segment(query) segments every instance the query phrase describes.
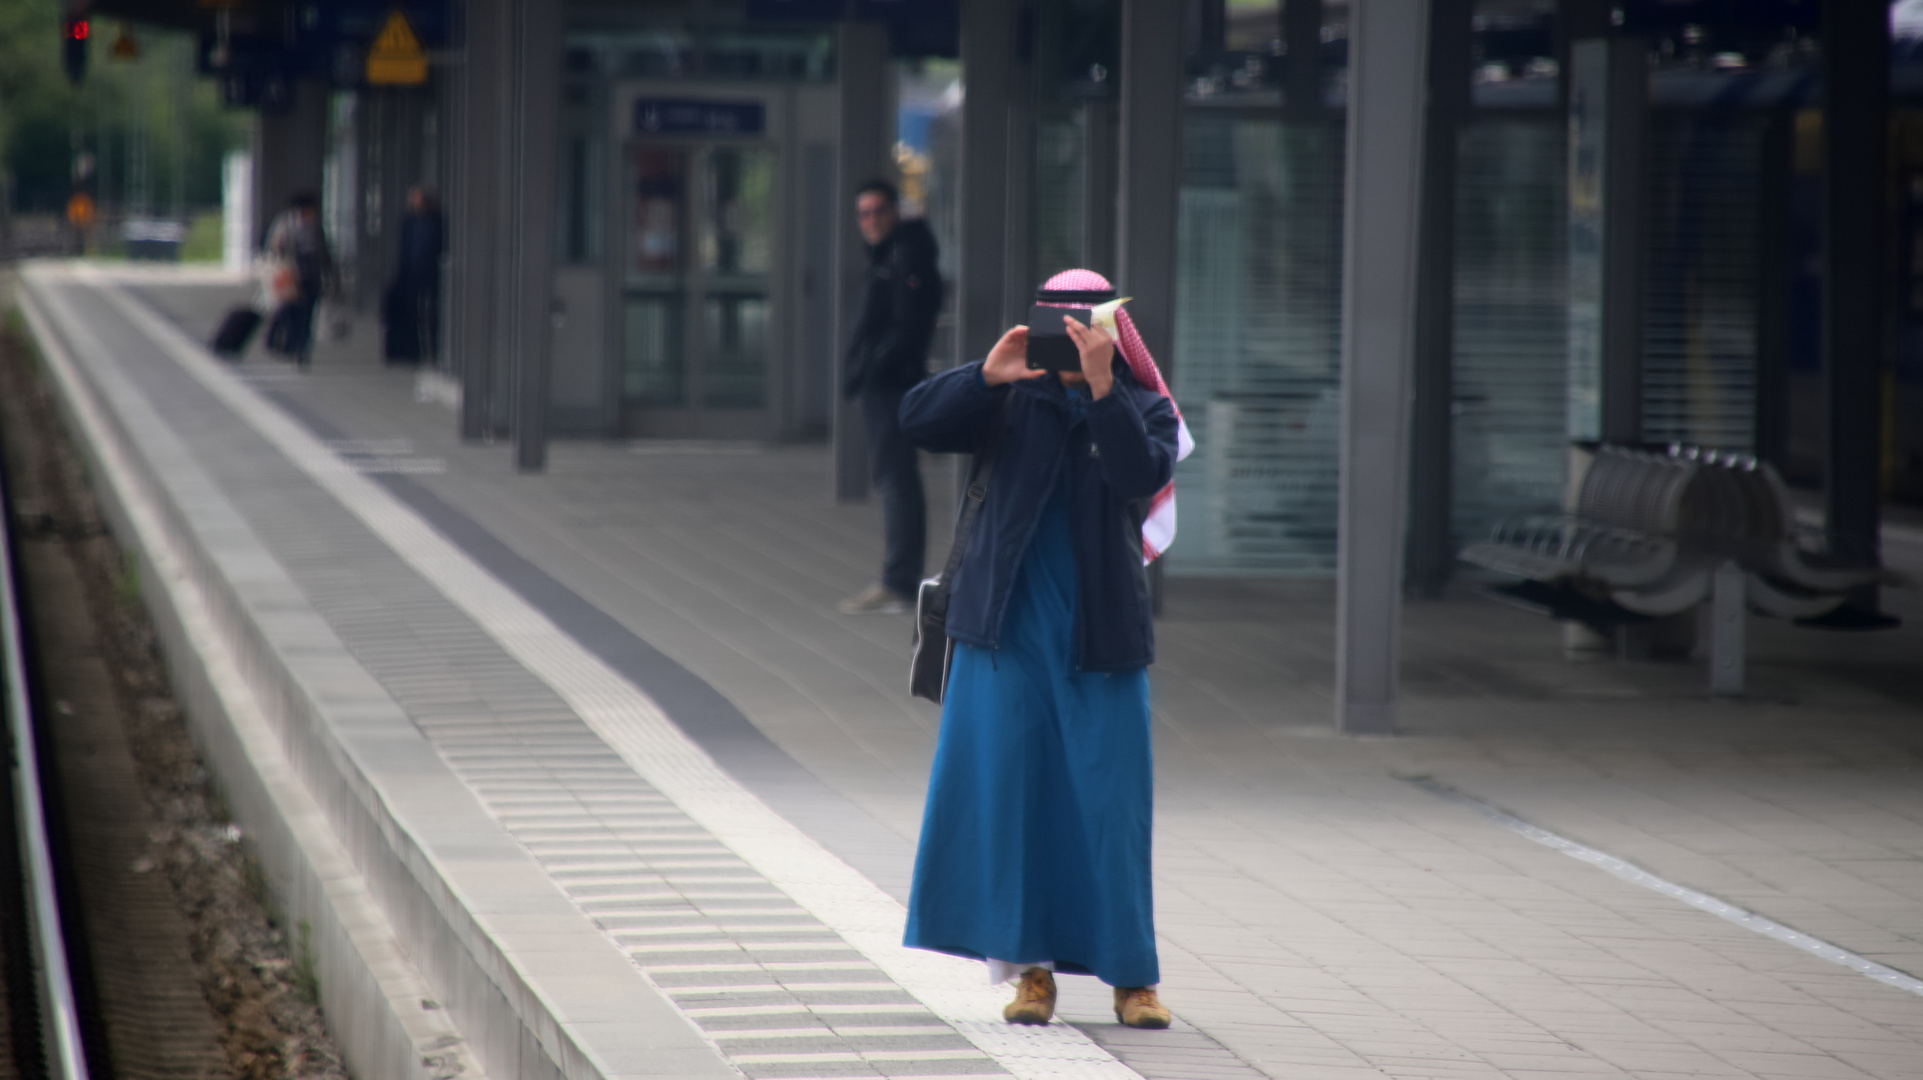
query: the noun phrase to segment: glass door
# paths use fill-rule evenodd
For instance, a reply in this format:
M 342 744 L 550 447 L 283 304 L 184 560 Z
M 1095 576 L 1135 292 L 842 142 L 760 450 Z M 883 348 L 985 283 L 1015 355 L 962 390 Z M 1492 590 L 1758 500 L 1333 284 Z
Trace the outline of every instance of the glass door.
M 629 143 L 622 374 L 624 426 L 630 435 L 690 438 L 758 438 L 770 435 L 769 338 L 770 275 L 774 267 L 776 156 L 772 148 L 750 141 L 692 138 L 639 140 Z

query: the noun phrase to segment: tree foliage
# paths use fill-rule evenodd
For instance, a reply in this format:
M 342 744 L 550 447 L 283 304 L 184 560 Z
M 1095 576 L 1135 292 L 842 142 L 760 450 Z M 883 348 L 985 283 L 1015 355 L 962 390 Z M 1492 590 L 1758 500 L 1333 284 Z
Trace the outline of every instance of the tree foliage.
M 60 0 L 0 0 L 0 169 L 10 176 L 15 211 L 57 211 L 71 194 L 76 150 L 92 154 L 97 164 L 93 193 L 107 207 L 123 207 L 142 191 L 139 162 L 144 158 L 150 208 L 162 212 L 175 205 L 177 176 L 184 184 L 185 207 L 218 205 L 221 195 L 221 159 L 227 151 L 246 144 L 246 113 L 221 107 L 215 86 L 192 73 L 194 41 L 186 34 L 129 26 L 142 54 L 134 61 L 112 59 L 109 49 L 123 29 L 116 20 L 96 20 L 87 74 L 82 86 L 72 87 L 61 68 Z

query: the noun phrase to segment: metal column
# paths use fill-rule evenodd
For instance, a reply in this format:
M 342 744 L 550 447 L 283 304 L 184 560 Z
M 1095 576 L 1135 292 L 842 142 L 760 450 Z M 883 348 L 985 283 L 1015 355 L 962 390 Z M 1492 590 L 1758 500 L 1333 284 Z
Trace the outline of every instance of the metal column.
M 864 499 L 869 489 L 869 471 L 863 422 L 857 402 L 848 400 L 841 389 L 846 352 L 861 297 L 861 284 L 868 256 L 855 219 L 857 185 L 892 172 L 885 156 L 886 143 L 894 127 L 886 106 L 890 96 L 886 28 L 880 24 L 845 21 L 839 27 L 838 55 L 840 126 L 835 188 L 835 352 L 832 422 L 836 500 L 849 501 Z
M 1013 0 L 970 0 L 961 7 L 961 51 L 965 95 L 962 103 L 956 296 L 957 354 L 961 363 L 983 359 L 1005 328 L 1003 314 L 1009 150 L 1007 127 L 1014 60 L 1017 3 Z
M 302 78 L 294 82 L 292 101 L 284 110 L 264 110 L 260 117 L 257 148 L 253 157 L 255 172 L 253 245 L 258 248 L 274 218 L 287 209 L 292 196 L 302 193 L 321 195 L 326 147 L 328 115 L 328 94 L 326 86 L 316 79 Z
M 1621 443 L 1641 442 L 1645 236 L 1647 216 L 1647 43 L 1640 39 L 1607 37 L 1572 42 L 1569 82 L 1570 437 Z
M 1185 15 L 1183 0 L 1122 0 L 1122 79 L 1118 206 L 1118 290 L 1131 297 L 1130 313 L 1148 348 L 1162 366 L 1165 379 L 1171 377 L 1179 189 L 1181 165 L 1182 55 L 1170 44 L 1181 40 Z
M 449 233 L 450 304 L 448 357 L 463 390 L 459 433 L 466 439 L 483 439 L 499 433 L 492 419 L 494 353 L 499 345 L 496 322 L 497 266 L 505 259 L 506 243 L 500 229 L 501 167 L 504 151 L 501 119 L 505 113 L 509 68 L 505 27 L 508 0 L 466 0 L 461 5 L 461 59 L 450 98 L 452 109 Z
M 1760 248 L 1756 268 L 1756 389 L 1753 446 L 1755 456 L 1782 471 L 1787 469 L 1792 294 L 1794 210 L 1793 206 L 1794 114 L 1788 109 L 1775 109 L 1767 117 L 1763 131 L 1760 176 L 1761 196 L 1756 230 Z
M 510 122 L 512 212 L 510 216 L 510 291 L 502 306 L 512 313 L 509 340 L 514 351 L 514 392 L 511 424 L 517 469 L 526 472 L 543 471 L 546 461 L 554 298 L 553 273 L 554 229 L 564 6 L 541 0 L 515 0 L 513 11 L 513 87 Z
M 1406 582 L 1411 595 L 1434 597 L 1453 573 L 1456 549 L 1452 530 L 1454 285 L 1457 169 L 1461 128 L 1470 111 L 1473 0 L 1433 0 L 1429 46 L 1428 115 L 1423 141 L 1422 230 L 1417 282 L 1416 349 L 1411 429 L 1411 493 Z
M 1338 527 L 1336 690 L 1337 723 L 1343 732 L 1385 734 L 1395 731 L 1399 677 L 1401 584 L 1407 482 L 1409 404 L 1415 336 L 1417 256 L 1428 38 L 1428 0 L 1359 0 L 1351 7 L 1343 272 L 1340 464 Z
M 1283 30 L 1286 64 L 1284 79 L 1285 105 L 1291 113 L 1299 116 L 1314 115 L 1324 107 L 1323 74 L 1321 51 L 1324 10 L 1324 0 L 1284 0 Z
M 1833 2 L 1824 5 L 1823 45 L 1827 88 L 1823 114 L 1827 173 L 1825 219 L 1824 356 L 1828 379 L 1829 441 L 1826 480 L 1826 534 L 1832 553 L 1860 565 L 1872 565 L 1880 559 L 1880 514 L 1883 423 L 1881 389 L 1887 343 L 1883 298 L 1890 43 L 1887 8 L 1885 4 Z M 1854 592 L 1850 606 L 1862 612 L 1875 613 L 1879 601 L 1874 585 Z

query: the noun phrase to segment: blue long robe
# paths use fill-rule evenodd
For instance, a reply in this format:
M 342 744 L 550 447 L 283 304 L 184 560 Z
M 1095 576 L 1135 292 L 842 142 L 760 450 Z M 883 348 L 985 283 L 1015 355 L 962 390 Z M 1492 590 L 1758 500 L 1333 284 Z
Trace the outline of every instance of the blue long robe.
M 1152 765 L 1146 668 L 1116 673 L 1079 673 L 1074 668 L 1076 568 L 1066 483 L 1059 479 L 1035 530 L 1005 616 L 1002 648 L 991 651 L 958 644 L 951 669 L 917 857 L 904 944 L 961 956 L 1028 964 L 1052 961 L 1059 972 L 1092 974 L 1114 986 L 1148 986 L 1160 982 L 1152 915 L 1151 863 Z

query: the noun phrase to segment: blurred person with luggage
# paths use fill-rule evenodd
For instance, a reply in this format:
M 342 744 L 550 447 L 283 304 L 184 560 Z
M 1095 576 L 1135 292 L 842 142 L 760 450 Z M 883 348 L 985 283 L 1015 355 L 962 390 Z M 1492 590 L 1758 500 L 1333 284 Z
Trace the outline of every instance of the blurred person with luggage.
M 937 266 L 938 247 L 932 232 L 923 220 L 901 220 L 897 189 L 877 178 L 856 191 L 858 226 L 869 253 L 861 309 L 845 354 L 842 391 L 847 398 L 858 401 L 865 428 L 872 479 L 883 505 L 885 548 L 880 581 L 839 604 L 844 614 L 898 614 L 910 611 L 925 567 L 926 510 L 916 450 L 903 436 L 898 416 L 904 393 L 926 377 L 928 353 L 944 289 Z
M 1088 270 L 1056 274 L 1038 295 L 1032 323 L 1062 308 L 1080 308 L 1088 323 L 1060 316 L 1056 327 L 1013 327 L 982 360 L 935 376 L 905 394 L 900 427 L 909 441 L 927 451 L 977 454 L 985 464 L 969 487 L 978 504 L 959 549 L 943 628 L 953 647 L 908 907 L 905 945 L 987 961 L 991 982 L 1019 981 L 1003 1016 L 1010 1024 L 1048 1024 L 1054 1015 L 1057 973 L 1092 974 L 1111 986 L 1116 1018 L 1132 1028 L 1166 1028 L 1171 1016 L 1159 1001 L 1150 856 L 1153 787 L 1147 667 L 1155 658 L 1147 564 L 1164 551 L 1174 535 L 1173 469 L 1193 444 L 1150 355 L 1107 280 Z M 1065 334 L 1072 344 L 1060 367 L 1034 366 L 1033 341 Z
M 295 194 L 288 209 L 278 216 L 270 227 L 264 246 L 264 289 L 274 309 L 269 326 L 267 344 L 270 349 L 295 360 L 298 365 L 306 368 L 310 359 L 318 307 L 324 293 L 334 285 L 336 272 L 331 253 L 320 223 L 320 199 L 311 193 Z
M 444 225 L 433 191 L 418 185 L 409 189 L 407 212 L 400 226 L 399 257 L 395 277 L 383 295 L 384 357 L 389 364 L 433 362 L 438 350 L 441 260 L 444 249 Z

